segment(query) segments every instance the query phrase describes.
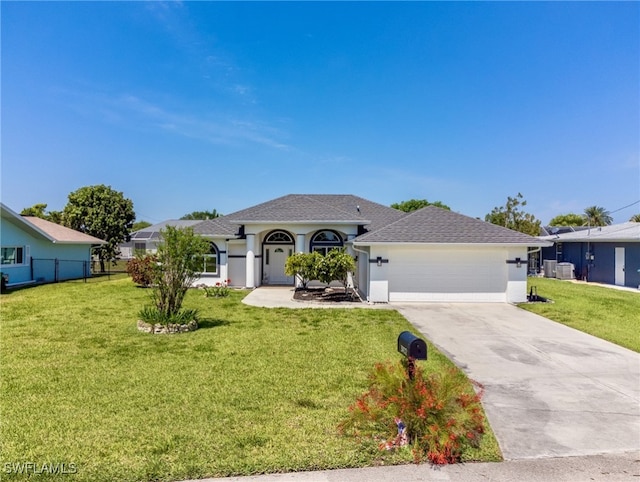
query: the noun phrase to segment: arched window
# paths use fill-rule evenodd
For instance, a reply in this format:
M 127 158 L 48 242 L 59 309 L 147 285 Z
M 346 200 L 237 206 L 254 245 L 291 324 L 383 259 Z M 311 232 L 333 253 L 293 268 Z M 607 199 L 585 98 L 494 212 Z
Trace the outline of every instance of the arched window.
M 210 242 L 210 247 L 208 253 L 204 255 L 203 260 L 203 274 L 214 275 L 218 274 L 218 268 L 219 264 L 218 251 L 217 247 L 214 242 Z
M 274 231 L 267 236 L 264 242 L 266 244 L 293 244 L 293 240 L 290 234 L 284 231 Z
M 343 241 L 341 236 L 337 232 L 330 230 L 324 230 L 316 233 L 311 240 L 311 252 L 315 251 L 319 252 L 323 255 L 326 255 L 331 249 L 340 248 L 343 246 Z

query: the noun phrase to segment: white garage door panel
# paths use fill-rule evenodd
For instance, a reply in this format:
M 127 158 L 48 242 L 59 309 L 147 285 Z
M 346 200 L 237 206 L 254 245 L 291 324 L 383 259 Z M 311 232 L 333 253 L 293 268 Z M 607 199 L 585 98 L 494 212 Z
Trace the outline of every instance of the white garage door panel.
M 434 249 L 430 250 L 399 250 L 389 254 L 389 282 L 390 300 L 396 299 L 406 301 L 413 297 L 416 301 L 504 301 L 507 285 L 507 270 L 505 254 L 502 250 L 483 250 L 479 251 L 464 249 L 457 250 L 447 249 L 441 250 Z

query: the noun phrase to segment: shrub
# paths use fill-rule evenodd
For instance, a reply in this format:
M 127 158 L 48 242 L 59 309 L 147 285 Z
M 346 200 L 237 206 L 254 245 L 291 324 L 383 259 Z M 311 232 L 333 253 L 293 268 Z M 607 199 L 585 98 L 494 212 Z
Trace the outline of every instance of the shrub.
M 126 270 L 131 277 L 134 283 L 146 287 L 150 286 L 153 282 L 154 278 L 154 270 L 158 259 L 153 255 L 143 255 L 127 261 Z
M 285 265 L 285 274 L 288 276 L 296 276 L 303 288 L 306 288 L 310 280 L 318 279 L 317 268 L 322 258 L 322 255 L 316 251 L 309 253 L 295 253 L 287 258 Z
M 205 297 L 227 297 L 230 291 L 227 284 L 231 280 L 228 280 L 224 282 L 218 282 L 213 286 L 209 286 L 202 284 L 197 286 L 205 291 Z
M 346 290 L 348 283 L 348 276 L 349 272 L 354 272 L 356 267 L 354 258 L 346 252 L 344 248 L 340 249 L 336 248 L 330 250 L 325 256 L 321 257 L 317 270 L 318 280 L 324 283 L 328 284 L 335 280 L 340 281 Z
M 465 448 L 477 447 L 484 432 L 483 417 L 480 402 L 481 394 L 469 393 L 466 377 L 456 369 L 425 375 L 423 369 L 416 365 L 414 379 L 408 378 L 406 361 L 401 363 L 376 364 L 370 376 L 370 387 L 349 409 L 351 415 L 339 426 L 345 433 L 362 436 L 378 441 L 380 449 L 389 449 L 402 445 L 405 437 L 411 445 L 415 463 L 426 458 L 436 465 L 459 462 Z
M 187 324 L 192 321 L 197 319 L 198 311 L 194 309 L 185 309 L 169 315 L 161 311 L 156 306 L 146 306 L 140 310 L 139 315 L 140 319 L 145 322 L 153 325 L 157 324 L 161 325 L 176 324 L 180 325 L 183 324 Z
M 160 242 L 157 248 L 157 259 L 158 263 L 155 269 L 154 283 L 156 287 L 153 294 L 153 300 L 157 310 L 163 313 L 165 318 L 168 319 L 179 313 L 185 296 L 188 289 L 199 275 L 202 270 L 202 259 L 209 249 L 209 244 L 204 238 L 195 234 L 191 228 L 177 228 L 169 226 L 160 231 Z

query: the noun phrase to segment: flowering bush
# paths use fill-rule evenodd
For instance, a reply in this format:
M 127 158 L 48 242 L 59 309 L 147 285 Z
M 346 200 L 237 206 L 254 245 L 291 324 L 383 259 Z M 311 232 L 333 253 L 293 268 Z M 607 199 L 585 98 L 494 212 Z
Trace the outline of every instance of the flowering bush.
M 478 394 L 469 391 L 467 377 L 453 368 L 442 373 L 425 374 L 422 368 L 416 365 L 413 380 L 408 377 L 406 360 L 401 363 L 377 363 L 370 375 L 370 388 L 349 407 L 350 415 L 340 426 L 341 430 L 350 434 L 376 440 L 379 444 L 380 449 L 390 449 L 404 445 L 408 441 L 412 448 L 414 459 L 417 463 L 426 458 L 436 465 L 459 462 L 466 447 L 478 447 L 484 430 L 483 417 L 480 402 L 482 391 Z
M 139 285 L 147 287 L 153 283 L 155 274 L 155 269 L 157 262 L 157 258 L 153 255 L 143 255 L 130 260 L 127 262 L 126 269 L 127 273 L 132 277 L 133 282 Z
M 229 295 L 229 291 L 228 284 L 231 280 L 226 280 L 223 282 L 218 282 L 213 286 L 207 286 L 203 284 L 199 286 L 205 291 L 205 297 L 225 297 Z

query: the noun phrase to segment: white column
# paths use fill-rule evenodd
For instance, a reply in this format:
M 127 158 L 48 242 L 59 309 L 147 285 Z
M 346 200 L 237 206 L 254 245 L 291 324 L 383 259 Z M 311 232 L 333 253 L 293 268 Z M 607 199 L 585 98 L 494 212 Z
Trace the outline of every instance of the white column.
M 245 286 L 248 288 L 255 288 L 255 234 L 246 234 L 246 275 Z
M 305 251 L 305 235 L 303 234 L 297 234 L 296 241 L 295 251 L 300 253 L 304 253 Z

